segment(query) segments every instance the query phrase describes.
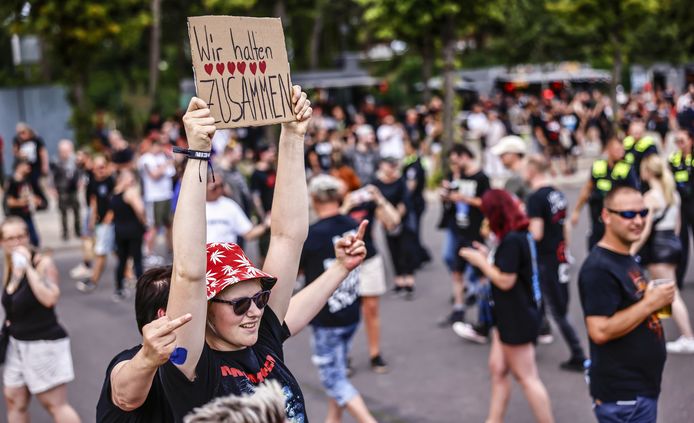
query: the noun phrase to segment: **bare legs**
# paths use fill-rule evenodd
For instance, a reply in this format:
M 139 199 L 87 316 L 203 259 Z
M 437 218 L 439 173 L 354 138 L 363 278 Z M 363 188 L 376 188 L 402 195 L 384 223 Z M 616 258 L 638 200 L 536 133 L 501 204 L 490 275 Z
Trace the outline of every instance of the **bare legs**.
M 341 423 L 343 410 L 347 410 L 358 423 L 378 423 L 369 412 L 361 396 L 357 395 L 348 402 L 344 407 L 340 407 L 334 399 L 329 399 L 328 413 L 326 417 L 325 423 Z
M 689 338 L 694 338 L 694 333 L 691 326 L 689 312 L 678 290 L 677 289 L 674 301 L 672 304 L 672 317 L 682 336 Z M 672 264 L 659 263 L 657 264 L 652 264 L 647 267 L 649 273 L 652 279 L 658 279 L 665 278 L 673 280 L 676 280 L 676 266 Z
M 76 412 L 67 401 L 67 385 L 63 384 L 36 395 L 39 401 L 51 416 L 54 422 L 59 423 L 79 423 L 80 419 Z M 8 423 L 27 423 L 30 421 L 28 413 L 28 406 L 30 401 L 31 395 L 26 387 L 12 388 L 4 387 L 4 393 L 7 406 L 8 418 Z
M 380 355 L 380 325 L 379 296 L 363 296 L 361 300 L 362 313 L 364 317 L 364 320 L 367 337 L 369 356 L 372 358 Z
M 537 421 L 541 423 L 554 423 L 548 393 L 538 374 L 535 359 L 535 350 L 533 344 L 511 345 L 503 344 L 495 330 L 492 341 L 492 349 L 490 353 L 489 364 L 492 383 L 492 389 L 489 416 L 486 423 L 493 423 L 502 422 L 505 414 L 511 389 L 509 376 L 510 372 L 520 385 Z

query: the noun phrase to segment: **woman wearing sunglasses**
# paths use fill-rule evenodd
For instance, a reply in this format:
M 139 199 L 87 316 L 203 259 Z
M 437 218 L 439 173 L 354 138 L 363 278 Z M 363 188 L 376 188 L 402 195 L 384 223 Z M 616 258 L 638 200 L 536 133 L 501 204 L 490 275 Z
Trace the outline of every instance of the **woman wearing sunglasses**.
M 269 251 L 262 270 L 256 268 L 237 245 L 225 243 L 213 243 L 206 246 L 205 203 L 207 176 L 204 163 L 189 159 L 185 167 L 173 228 L 174 261 L 167 314 L 173 318 L 189 313 L 193 316 L 190 322 L 176 330 L 170 341 L 176 345 L 170 361 L 160 368 L 160 377 L 176 421 L 181 421 L 187 413 L 216 397 L 231 394 L 252 393 L 257 385 L 268 379 L 275 379 L 282 385 L 285 396 L 287 416 L 290 421 L 306 421 L 307 417 L 302 393 L 296 380 L 283 362 L 283 342 L 292 334 L 298 333 L 320 310 L 334 290 L 349 272 L 361 262 L 365 253 L 364 242 L 353 237 L 339 241 L 336 263 L 323 274 L 322 281 L 313 284 L 290 301 L 297 274 L 300 256 L 308 227 L 308 200 L 304 164 L 304 136 L 312 110 L 305 94 L 295 85 L 292 100 L 296 121 L 283 124 L 279 142 L 279 158 L 271 227 L 272 233 Z M 193 97 L 183 119 L 190 150 L 209 152 L 215 123 L 205 102 Z
M 487 423 L 503 422 L 511 392 L 510 373 L 519 382 L 537 421 L 543 423 L 553 422 L 550 400 L 546 389 L 539 376 L 535 359 L 535 344 L 539 331 L 542 318 L 542 301 L 535 243 L 528 230 L 529 220 L 512 196 L 504 190 L 493 189 L 486 192 L 482 198 L 482 210 L 498 243 L 494 256 L 494 265 L 488 261 L 489 252 L 485 246 L 477 242 L 473 243 L 474 248 L 462 248 L 459 254 L 472 265 L 480 270 L 492 283 L 493 315 L 496 329 L 493 333 L 489 361 L 491 380 L 491 396 Z
M 643 197 L 648 212 L 645 218 L 645 225 L 639 241 L 632 246 L 631 253 L 641 255 L 641 263 L 646 269 L 652 279 L 663 279 L 676 280 L 676 269 L 682 255 L 682 246 L 679 236 L 679 232 L 681 228 L 680 197 L 677 191 L 674 178 L 665 161 L 657 155 L 650 155 L 642 160 L 640 167 L 641 180 L 650 188 Z M 677 340 L 666 344 L 668 352 L 675 353 L 694 354 L 694 333 L 691 325 L 687 308 L 680 294 L 677 290 L 672 305 L 672 316 L 681 334 Z M 626 219 L 635 217 L 633 216 L 621 216 Z

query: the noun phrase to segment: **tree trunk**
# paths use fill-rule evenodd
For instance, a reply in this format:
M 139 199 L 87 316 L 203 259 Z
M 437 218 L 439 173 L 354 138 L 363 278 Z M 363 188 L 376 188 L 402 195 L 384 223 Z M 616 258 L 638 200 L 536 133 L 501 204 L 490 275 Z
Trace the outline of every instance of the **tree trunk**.
M 156 97 L 158 85 L 160 54 L 160 39 L 161 31 L 160 27 L 161 11 L 161 0 L 151 0 L 152 25 L 150 35 L 149 77 L 149 87 L 148 94 L 150 107 L 154 107 L 156 103 Z
M 424 86 L 422 94 L 422 101 L 426 103 L 431 99 L 432 95 L 431 89 L 429 86 L 429 82 L 433 75 L 434 53 L 434 48 L 432 40 L 427 39 L 423 44 L 421 52 L 422 62 L 422 73 L 421 73 Z
M 325 2 L 322 0 L 315 0 L 314 9 L 316 16 L 314 21 L 310 43 L 310 54 L 309 65 L 311 70 L 318 68 L 319 60 L 320 40 L 324 22 L 324 10 Z
M 454 97 L 455 93 L 454 88 L 454 67 L 455 51 L 454 22 L 450 15 L 446 20 L 446 26 L 444 30 L 443 42 L 444 70 L 444 86 L 443 125 L 443 138 L 444 158 L 447 154 L 454 142 Z

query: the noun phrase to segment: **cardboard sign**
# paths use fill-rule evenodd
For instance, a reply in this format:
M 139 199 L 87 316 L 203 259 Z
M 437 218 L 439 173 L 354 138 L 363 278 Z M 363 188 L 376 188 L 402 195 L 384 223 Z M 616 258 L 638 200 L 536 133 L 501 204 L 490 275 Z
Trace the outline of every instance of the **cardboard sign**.
M 188 26 L 197 95 L 207 103 L 216 122 L 216 128 L 231 128 L 249 126 L 259 126 L 296 120 L 291 99 L 291 81 L 282 25 L 280 18 L 257 18 L 225 16 L 188 17 Z

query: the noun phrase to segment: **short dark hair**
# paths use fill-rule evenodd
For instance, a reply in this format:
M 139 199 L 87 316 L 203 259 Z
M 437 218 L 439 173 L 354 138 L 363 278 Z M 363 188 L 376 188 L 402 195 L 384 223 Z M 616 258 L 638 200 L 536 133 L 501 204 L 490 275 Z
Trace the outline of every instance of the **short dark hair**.
M 172 265 L 166 265 L 149 269 L 139 278 L 136 285 L 135 306 L 136 318 L 138 329 L 141 334 L 143 326 L 157 319 L 157 314 L 159 309 L 166 309 L 169 293 L 172 270 Z
M 621 184 L 617 184 L 606 194 L 604 201 L 604 207 L 609 207 L 609 205 L 613 203 L 616 196 L 623 192 L 628 191 L 637 192 L 635 193 L 641 194 L 641 192 L 633 186 Z
M 458 156 L 467 156 L 471 159 L 474 159 L 475 157 L 474 153 L 467 147 L 462 144 L 457 143 L 453 144 L 448 154 L 450 154 L 448 155 L 454 154 Z

